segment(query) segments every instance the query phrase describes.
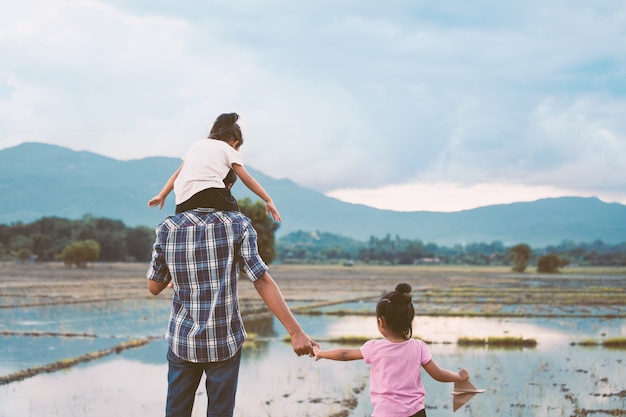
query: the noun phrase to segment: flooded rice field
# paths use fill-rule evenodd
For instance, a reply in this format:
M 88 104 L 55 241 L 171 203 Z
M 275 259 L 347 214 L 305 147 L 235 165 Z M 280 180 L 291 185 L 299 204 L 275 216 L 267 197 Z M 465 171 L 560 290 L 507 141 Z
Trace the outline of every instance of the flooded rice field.
M 432 270 L 380 268 L 362 271 L 322 269 L 276 268 L 274 275 L 304 329 L 325 348 L 338 346 L 341 337 L 378 338 L 372 304 L 380 294 L 402 280 L 422 289 L 413 296 L 419 313 L 414 322 L 414 335 L 428 341 L 434 358 L 442 366 L 453 370 L 466 366 L 476 387 L 487 390 L 453 412 L 452 384 L 437 383 L 424 373 L 428 416 L 581 416 L 626 415 L 626 349 L 602 346 L 603 341 L 626 337 L 626 307 L 619 295 L 625 292 L 626 274 L 576 279 L 577 290 L 560 282 L 552 288 L 552 303 L 543 305 L 525 301 L 545 298 L 541 292 L 520 296 L 520 288 L 530 284 L 506 273 L 447 271 L 434 281 Z M 0 279 L 4 285 L 0 298 L 0 377 L 22 376 L 0 384 L 0 416 L 163 416 L 166 388 L 166 344 L 162 338 L 169 311 L 168 296 L 146 297 L 141 265 L 134 271 L 115 272 L 120 277 L 109 281 L 110 287 L 97 289 L 85 278 L 55 281 L 47 291 L 37 292 L 46 273 L 23 271 L 19 278 L 4 271 Z M 246 320 L 251 339 L 244 346 L 235 416 L 265 416 L 358 417 L 370 415 L 369 391 L 369 368 L 362 361 L 346 362 L 319 361 L 294 355 L 283 328 L 273 317 Z M 535 347 L 462 346 L 457 343 L 460 337 L 483 338 L 506 336 L 536 340 Z M 96 352 L 102 353 L 71 366 L 25 375 L 19 372 L 69 360 Z M 257 310 L 258 302 L 249 282 L 240 283 L 243 309 Z M 200 385 L 193 416 L 205 416 L 204 388 Z M 326 294 L 316 285 L 294 279 L 309 274 L 325 281 Z M 146 343 L 132 349 L 118 346 L 140 339 Z M 530 275 L 542 287 L 553 278 Z M 503 295 L 499 300 L 490 288 L 497 288 Z M 596 299 L 613 300 L 608 303 L 590 302 Z M 472 288 L 482 288 L 474 297 Z M 481 302 L 477 295 L 490 298 Z M 466 314 L 449 313 L 463 310 Z

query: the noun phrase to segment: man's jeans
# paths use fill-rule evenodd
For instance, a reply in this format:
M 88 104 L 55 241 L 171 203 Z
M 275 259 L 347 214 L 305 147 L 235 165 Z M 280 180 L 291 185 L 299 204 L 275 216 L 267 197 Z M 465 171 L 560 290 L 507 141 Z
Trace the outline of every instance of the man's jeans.
M 168 389 L 166 409 L 166 417 L 190 417 L 192 411 L 197 388 L 204 372 L 206 374 L 207 408 L 207 417 L 232 417 L 234 409 L 241 355 L 241 349 L 230 359 L 218 362 L 198 363 L 189 362 L 179 358 L 168 348 L 167 358 L 169 363 L 168 380 Z

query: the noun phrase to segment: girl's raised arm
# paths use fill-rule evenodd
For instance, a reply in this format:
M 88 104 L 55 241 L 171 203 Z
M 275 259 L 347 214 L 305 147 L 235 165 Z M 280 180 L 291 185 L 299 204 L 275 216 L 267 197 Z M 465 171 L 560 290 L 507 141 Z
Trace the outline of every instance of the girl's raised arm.
M 266 206 L 266 214 L 271 214 L 273 219 L 279 222 L 282 220 L 278 211 L 269 195 L 253 176 L 248 173 L 244 166 L 237 164 L 233 164 L 232 167 L 237 175 L 245 185 L 265 202 Z
M 158 205 L 161 210 L 165 202 L 166 198 L 173 189 L 174 183 L 182 168 L 184 164 L 184 161 L 179 167 L 172 175 L 163 188 L 160 193 L 155 196 L 149 200 L 148 205 L 150 207 L 154 207 Z

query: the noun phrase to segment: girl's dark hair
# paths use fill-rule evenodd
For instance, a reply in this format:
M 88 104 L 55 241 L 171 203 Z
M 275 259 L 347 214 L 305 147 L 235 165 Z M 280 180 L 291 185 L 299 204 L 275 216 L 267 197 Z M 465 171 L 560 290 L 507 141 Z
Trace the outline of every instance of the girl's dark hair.
M 411 291 L 411 286 L 405 283 L 401 283 L 396 286 L 395 290 L 387 293 L 381 298 L 376 307 L 376 312 L 377 318 L 384 318 L 386 326 L 392 331 L 400 335 L 406 340 L 412 338 L 412 322 L 415 314 L 410 293 Z
M 218 116 L 213 125 L 208 138 L 216 139 L 228 142 L 233 141 L 238 142 L 238 146 L 243 145 L 243 138 L 241 130 L 237 122 L 239 118 L 238 114 L 234 113 L 225 113 Z

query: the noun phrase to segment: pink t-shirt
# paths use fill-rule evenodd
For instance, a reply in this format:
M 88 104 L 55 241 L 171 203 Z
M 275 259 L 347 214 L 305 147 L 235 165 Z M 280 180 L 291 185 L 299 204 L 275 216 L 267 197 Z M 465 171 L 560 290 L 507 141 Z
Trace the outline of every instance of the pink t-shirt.
M 427 344 L 421 340 L 411 339 L 401 343 L 393 343 L 385 339 L 368 340 L 360 349 L 366 363 L 371 365 L 370 390 L 371 401 L 374 408 L 372 417 L 405 417 L 410 416 L 425 408 L 425 391 L 421 377 L 421 366 L 431 361 L 432 357 Z
M 191 146 L 183 157 L 184 164 L 182 169 L 174 183 L 174 188 L 176 204 L 179 204 L 187 200 L 199 191 L 210 188 L 226 188 L 223 181 L 234 163 L 243 166 L 243 162 L 239 152 L 227 143 L 223 141 L 215 139 L 202 139 L 197 141 Z

